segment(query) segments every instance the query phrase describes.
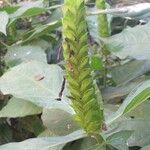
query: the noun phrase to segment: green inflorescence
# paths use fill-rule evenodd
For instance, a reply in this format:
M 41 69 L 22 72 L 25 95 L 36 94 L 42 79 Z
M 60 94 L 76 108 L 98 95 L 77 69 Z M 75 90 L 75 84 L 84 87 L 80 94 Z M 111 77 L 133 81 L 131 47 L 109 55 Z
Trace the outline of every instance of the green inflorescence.
M 110 36 L 109 31 L 108 23 L 107 16 L 106 14 L 100 14 L 98 17 L 98 30 L 100 38 L 101 37 L 105 37 L 103 38 Z M 96 5 L 98 9 L 103 10 L 101 9 L 106 9 L 106 4 L 105 0 L 96 0 Z M 104 45 L 100 48 L 102 48 L 103 52 L 105 55 L 109 54 L 109 50 L 108 52 L 106 45 Z
M 108 24 L 107 15 L 106 14 L 102 14 L 98 16 L 99 30 L 99 35 L 102 37 L 108 37 L 109 35 L 109 31 Z M 105 0 L 96 0 L 96 4 L 97 8 L 103 10 L 101 9 L 106 9 L 106 5 Z
M 85 19 L 85 11 L 84 0 L 65 0 L 63 12 L 64 12 L 63 25 L 63 40 L 64 56 L 66 64 L 66 78 L 68 82 L 68 86 L 70 93 L 70 98 L 72 101 L 72 106 L 76 113 L 75 119 L 76 117 L 76 119 L 88 134 L 92 134 L 99 133 L 101 130 L 103 114 L 103 112 L 101 109 L 100 104 L 98 101 L 98 97 L 96 93 L 96 88 L 91 75 L 92 71 L 89 64 L 88 50 L 87 35 L 87 25 Z

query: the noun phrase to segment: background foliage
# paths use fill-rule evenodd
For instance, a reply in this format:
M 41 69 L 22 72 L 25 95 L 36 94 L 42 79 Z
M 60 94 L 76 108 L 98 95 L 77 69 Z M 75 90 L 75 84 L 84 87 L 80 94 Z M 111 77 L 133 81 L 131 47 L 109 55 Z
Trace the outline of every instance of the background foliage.
M 0 145 L 0 150 L 18 149 L 25 150 L 29 149 L 36 150 L 67 150 L 102 149 L 101 145 L 97 145 L 96 141 L 86 135 L 78 123 L 74 119 L 75 112 L 70 105 L 71 103 L 68 97 L 68 90 L 65 85 L 61 98 L 60 93 L 65 75 L 62 42 L 62 7 L 63 1 L 55 1 L 40 0 L 15 3 L 7 3 L 0 7 L 0 76 Z M 149 100 L 150 94 L 150 31 L 150 23 L 144 17 L 144 23 L 140 23 L 140 19 L 136 20 L 135 19 L 129 20 L 123 17 L 117 17 L 111 15 L 107 15 L 108 21 L 109 37 L 105 36 L 100 36 L 99 29 L 102 29 L 96 15 L 86 16 L 87 25 L 90 66 L 93 72 L 94 83 L 95 81 L 102 94 L 104 105 L 104 109 L 105 123 L 107 127 L 107 131 L 102 131 L 101 135 L 104 139 L 103 145 L 105 149 L 112 150 L 116 149 L 120 150 L 137 149 L 148 150 L 150 142 L 150 120 L 149 113 L 150 104 Z M 86 6 L 87 12 L 92 12 L 96 11 L 95 2 L 91 1 L 86 1 Z M 109 52 L 105 55 L 102 51 L 104 44 Z M 108 3 L 107 7 L 111 7 Z

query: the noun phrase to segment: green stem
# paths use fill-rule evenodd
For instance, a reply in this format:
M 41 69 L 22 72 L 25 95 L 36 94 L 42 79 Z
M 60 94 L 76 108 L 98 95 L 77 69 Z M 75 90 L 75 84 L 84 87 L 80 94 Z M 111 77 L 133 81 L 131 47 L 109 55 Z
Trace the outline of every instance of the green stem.
M 106 14 L 100 14 L 98 17 L 98 21 L 99 27 L 98 32 L 99 30 L 99 36 L 102 37 L 108 37 L 109 35 L 109 30 L 107 16 Z M 106 9 L 106 7 L 105 0 L 96 0 L 96 4 L 97 8 L 102 10 Z
M 98 32 L 100 37 L 104 38 L 110 36 L 109 31 L 108 21 L 107 18 L 107 14 L 100 14 L 98 17 Z M 104 86 L 106 86 L 107 76 L 107 57 L 110 53 L 107 47 L 104 43 L 101 42 L 101 47 L 102 53 L 105 58 L 105 63 L 104 61 L 105 65 L 104 76 L 103 82 Z M 96 0 L 96 5 L 98 9 L 104 10 L 106 9 L 106 5 L 105 0 Z
M 96 135 L 90 136 L 95 139 L 99 145 L 98 148 L 101 150 L 106 150 L 105 146 L 106 144 L 106 143 L 103 137 L 99 134 L 94 134 Z
M 2 41 L 0 41 L 1 44 L 6 47 L 10 47 Z

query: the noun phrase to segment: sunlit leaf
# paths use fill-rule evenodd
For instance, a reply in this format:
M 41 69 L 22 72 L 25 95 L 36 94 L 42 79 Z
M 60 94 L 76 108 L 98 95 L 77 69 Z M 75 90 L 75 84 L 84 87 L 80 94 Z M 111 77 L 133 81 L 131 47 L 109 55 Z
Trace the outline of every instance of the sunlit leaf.
M 22 117 L 30 115 L 38 114 L 42 113 L 42 109 L 39 107 L 38 107 L 32 103 L 28 101 L 16 98 L 12 97 L 14 98 L 11 98 L 6 106 L 1 109 L 0 114 L 0 118 L 5 117 L 11 118 Z
M 112 36 L 105 39 L 102 39 L 109 48 L 110 51 L 115 55 L 121 58 L 122 59 L 126 58 L 126 57 L 130 56 L 137 59 L 142 60 L 149 60 L 150 58 L 150 49 L 149 51 L 150 45 L 150 40 L 149 42 L 150 36 L 150 23 L 149 23 L 145 25 L 139 25 L 133 28 L 129 27 L 122 32 L 118 34 Z
M 119 150 L 128 150 L 127 141 L 132 134 L 134 132 L 130 131 L 119 131 L 121 132 L 117 132 L 107 138 L 107 144 L 109 144 L 118 149 Z
M 59 97 L 59 93 L 60 93 L 63 80 L 63 72 L 61 68 L 57 65 L 50 65 L 43 63 L 35 61 L 30 61 L 26 63 L 23 63 L 15 67 L 14 67 L 4 74 L 0 79 L 0 90 L 1 90 L 3 94 L 11 94 L 15 97 L 30 101 L 42 107 L 51 108 L 59 108 L 70 112 L 72 110 L 68 104 L 66 102 L 62 101 L 56 101 Z
M 23 40 L 24 44 L 26 42 L 32 41 L 30 40 L 36 39 L 41 36 L 44 35 L 45 35 L 53 31 L 60 26 L 61 23 L 59 21 L 55 21 L 55 22 L 50 23 L 40 26 L 36 27 L 35 29 L 31 30 L 24 35 Z
M 111 125 L 111 129 L 113 130 L 108 131 L 109 134 L 113 134 L 118 132 L 126 130 L 131 131 L 132 131 L 132 134 L 127 141 L 128 145 L 131 146 L 140 146 L 142 147 L 148 145 L 150 140 L 150 129 L 149 131 L 150 126 L 150 122 L 149 120 L 141 119 L 120 119 L 120 120 L 115 122 Z
M 124 101 L 118 110 L 114 115 L 110 116 L 106 122 L 109 124 L 120 117 L 121 116 L 129 112 L 135 108 L 150 97 L 150 80 L 148 80 L 144 82 L 139 85 L 132 91 L 131 92 Z
M 0 12 L 0 32 L 1 32 L 6 35 L 7 34 L 6 31 L 7 26 L 9 19 L 9 18 L 8 14 L 4 11 L 2 12 Z
M 43 49 L 39 46 L 33 45 L 28 45 L 22 46 L 17 45 L 9 47 L 8 46 L 8 51 L 6 55 L 5 56 L 5 60 L 8 66 L 12 67 L 21 63 L 25 61 L 28 62 L 26 61 L 36 60 L 42 62 L 46 62 L 44 63 L 48 62 L 46 60 L 46 54 Z
M 103 63 L 100 57 L 98 56 L 92 56 L 90 62 L 90 64 L 93 70 L 102 70 L 103 68 Z
M 144 146 L 141 150 L 150 150 L 150 145 L 146 145 L 148 146 Z
M 111 70 L 112 78 L 115 82 L 118 85 L 127 83 L 132 80 L 146 73 L 146 72 L 150 71 L 150 61 L 140 61 L 137 60 L 129 62 L 124 65 L 123 65 L 116 67 L 115 67 Z
M 0 150 L 13 150 L 11 149 L 20 150 L 30 150 L 28 149 L 33 150 L 53 150 L 53 148 L 54 148 L 62 144 L 64 144 L 81 138 L 86 136 L 84 132 L 81 130 L 77 130 L 79 131 L 76 131 L 66 136 L 49 137 L 41 138 L 35 138 L 26 140 L 22 142 L 15 143 L 11 143 L 0 146 Z M 52 149 L 50 149 L 51 147 Z
M 79 125 L 75 122 L 73 116 L 70 114 L 62 110 L 56 109 L 45 109 L 43 110 L 42 119 L 43 123 L 47 129 L 51 131 L 54 135 L 66 135 L 78 129 L 79 129 Z
M 37 0 L 39 1 L 30 2 L 26 2 L 22 3 L 21 7 L 18 9 L 12 14 L 10 16 L 12 19 L 24 17 L 29 17 L 37 15 L 43 12 L 47 11 L 47 10 L 45 7 L 44 9 L 43 2 L 42 0 Z

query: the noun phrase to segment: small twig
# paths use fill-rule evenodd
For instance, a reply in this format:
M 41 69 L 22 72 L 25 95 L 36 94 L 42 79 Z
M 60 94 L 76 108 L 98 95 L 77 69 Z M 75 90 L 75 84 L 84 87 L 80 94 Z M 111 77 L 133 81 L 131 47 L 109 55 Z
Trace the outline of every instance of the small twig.
M 58 49 L 57 57 L 57 61 L 59 61 L 60 60 L 60 56 L 62 51 L 62 47 L 61 45 Z
M 51 10 L 63 7 L 63 3 L 62 5 L 56 5 L 46 8 L 49 10 Z
M 128 9 L 124 8 L 118 8 L 114 9 L 108 9 L 102 10 L 98 9 L 98 10 L 91 12 L 87 12 L 87 14 L 86 12 L 87 16 L 94 15 L 107 14 L 111 14 L 116 13 L 114 14 L 119 13 L 127 13 L 128 11 Z
M 63 92 L 65 88 L 66 79 L 64 77 L 63 82 L 61 88 L 61 90 L 59 94 L 59 95 L 60 100 L 63 94 Z
M 0 43 L 6 47 L 10 47 L 2 41 L 0 41 Z

